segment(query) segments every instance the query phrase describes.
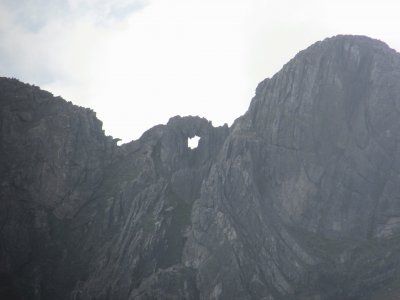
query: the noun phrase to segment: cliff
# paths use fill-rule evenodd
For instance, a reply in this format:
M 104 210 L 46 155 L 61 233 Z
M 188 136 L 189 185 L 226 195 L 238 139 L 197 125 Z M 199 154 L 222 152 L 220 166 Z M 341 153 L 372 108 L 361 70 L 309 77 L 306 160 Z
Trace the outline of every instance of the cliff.
M 231 126 L 215 127 L 207 120 L 197 117 L 174 117 L 165 125 L 158 125 L 144 133 L 139 140 L 120 146 L 103 132 L 101 123 L 90 109 L 78 107 L 37 88 L 12 79 L 0 78 L 0 299 L 11 299 L 283 299 L 398 299 L 400 290 L 400 55 L 382 42 L 359 36 L 338 36 L 316 43 L 298 54 L 275 75 L 259 84 L 248 111 Z M 195 135 L 201 136 L 198 148 L 189 149 L 186 139 Z

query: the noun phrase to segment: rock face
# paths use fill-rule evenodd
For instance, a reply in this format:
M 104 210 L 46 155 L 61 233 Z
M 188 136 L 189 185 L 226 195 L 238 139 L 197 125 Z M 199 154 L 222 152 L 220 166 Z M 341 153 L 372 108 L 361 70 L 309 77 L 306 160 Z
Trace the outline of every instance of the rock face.
M 11 79 L 0 78 L 0 299 L 261 299 L 269 300 L 292 299 L 399 299 L 400 289 L 400 55 L 381 42 L 360 36 L 338 36 L 315 44 L 298 54 L 274 76 L 260 83 L 248 111 L 230 127 L 213 127 L 209 121 L 196 117 L 174 117 L 165 125 L 156 126 L 145 133 L 139 140 L 120 146 L 110 137 L 105 136 L 93 111 L 76 106 L 39 89 Z M 187 148 L 187 138 L 195 135 L 201 137 L 198 148 Z

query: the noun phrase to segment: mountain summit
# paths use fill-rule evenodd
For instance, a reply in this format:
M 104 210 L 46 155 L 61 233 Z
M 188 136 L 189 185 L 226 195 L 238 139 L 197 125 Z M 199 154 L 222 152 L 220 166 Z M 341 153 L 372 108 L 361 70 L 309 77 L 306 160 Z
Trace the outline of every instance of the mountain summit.
M 103 132 L 101 123 L 90 109 L 75 106 L 40 89 L 12 79 L 0 78 L 0 299 L 71 299 L 76 300 L 113 299 L 262 299 L 267 300 L 306 299 L 325 300 L 398 299 L 400 291 L 400 54 L 379 41 L 360 36 L 337 36 L 316 43 L 298 54 L 275 75 L 259 84 L 248 111 L 231 126 L 215 127 L 208 120 L 197 117 L 174 117 L 165 125 L 158 125 L 145 132 L 139 140 L 120 146 Z M 197 149 L 188 148 L 187 140 L 195 135 L 201 137 Z

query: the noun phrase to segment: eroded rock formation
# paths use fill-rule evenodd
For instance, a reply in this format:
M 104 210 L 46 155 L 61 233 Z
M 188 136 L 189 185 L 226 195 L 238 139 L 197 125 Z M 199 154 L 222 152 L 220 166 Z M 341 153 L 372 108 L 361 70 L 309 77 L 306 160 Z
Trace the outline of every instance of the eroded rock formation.
M 145 132 L 139 140 L 120 146 L 110 137 L 105 136 L 93 111 L 73 105 L 38 88 L 5 78 L 0 79 L 0 186 L 0 297 L 6 299 L 292 299 L 397 299 L 400 290 L 400 55 L 382 42 L 359 36 L 338 36 L 315 44 L 298 54 L 274 76 L 260 83 L 248 111 L 230 127 L 213 127 L 209 121 L 196 117 L 174 117 L 165 125 L 159 125 Z M 187 137 L 201 136 L 199 146 L 193 150 L 187 147 Z

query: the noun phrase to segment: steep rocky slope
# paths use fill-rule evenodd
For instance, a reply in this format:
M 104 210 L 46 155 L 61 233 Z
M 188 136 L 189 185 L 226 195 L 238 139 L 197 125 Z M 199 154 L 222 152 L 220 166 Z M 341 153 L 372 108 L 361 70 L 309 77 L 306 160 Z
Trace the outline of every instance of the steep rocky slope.
M 119 147 L 111 137 L 104 136 L 100 123 L 91 110 L 75 106 L 38 88 L 5 78 L 0 79 L 0 299 L 243 299 L 398 299 L 400 291 L 400 55 L 381 42 L 360 36 L 338 36 L 315 44 L 298 54 L 274 76 L 260 83 L 248 111 L 230 127 L 213 127 L 209 121 L 196 117 L 174 117 L 165 125 L 155 126 L 138 140 Z M 198 149 L 187 148 L 187 137 L 201 136 Z

